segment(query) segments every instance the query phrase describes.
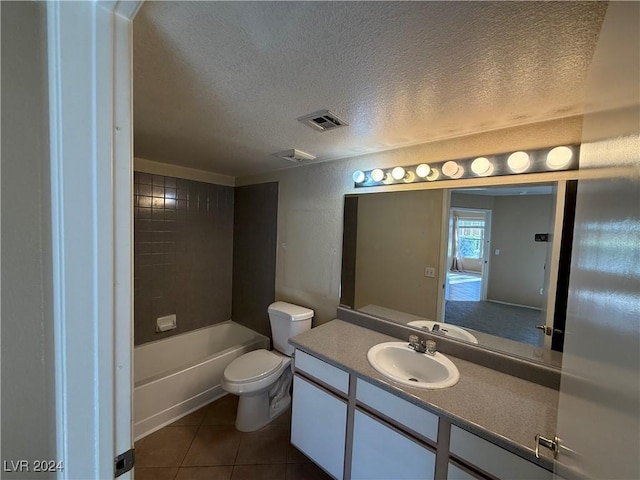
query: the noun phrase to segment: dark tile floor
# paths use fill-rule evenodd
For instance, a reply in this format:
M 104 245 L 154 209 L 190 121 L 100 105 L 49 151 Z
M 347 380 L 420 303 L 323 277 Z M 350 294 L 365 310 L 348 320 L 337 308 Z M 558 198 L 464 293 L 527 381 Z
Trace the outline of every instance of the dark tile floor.
M 136 456 L 135 479 L 140 480 L 306 480 L 324 480 L 330 478 L 290 443 L 290 409 L 261 430 L 249 433 L 240 432 L 234 428 L 238 397 L 230 394 L 220 399 L 136 442 Z

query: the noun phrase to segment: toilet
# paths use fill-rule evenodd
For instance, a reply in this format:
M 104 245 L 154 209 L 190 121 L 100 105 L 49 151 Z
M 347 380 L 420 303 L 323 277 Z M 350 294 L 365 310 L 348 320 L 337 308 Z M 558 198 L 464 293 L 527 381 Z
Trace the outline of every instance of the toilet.
M 235 426 L 239 431 L 248 432 L 257 430 L 268 424 L 287 409 L 291 402 L 290 389 L 292 378 L 291 357 L 295 349 L 288 343 L 288 339 L 311 328 L 312 319 L 314 314 L 313 310 L 278 300 L 267 308 L 272 332 L 274 351 L 262 349 L 251 351 L 232 361 L 225 369 L 221 385 L 225 391 L 239 396 L 239 400 Z

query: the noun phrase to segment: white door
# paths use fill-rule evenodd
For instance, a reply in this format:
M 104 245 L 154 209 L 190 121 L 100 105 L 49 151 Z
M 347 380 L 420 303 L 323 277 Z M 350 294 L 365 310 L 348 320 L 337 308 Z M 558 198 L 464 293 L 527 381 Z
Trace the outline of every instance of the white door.
M 638 25 L 640 2 L 610 2 L 589 73 L 588 103 L 597 111 L 584 117 L 573 248 L 557 431 L 560 447 L 556 467 L 558 474 L 568 469 L 580 478 L 640 478 L 640 251 L 638 244 L 640 237 L 640 86 L 638 81 L 640 69 L 640 37 Z
M 394 480 L 409 479 L 413 480 L 422 479 L 433 479 L 435 474 L 435 453 L 363 412 L 357 409 L 355 413 L 351 475 L 352 480 L 396 479 Z
M 292 416 L 291 423 L 291 443 L 336 479 L 343 479 L 345 446 L 346 438 L 347 406 L 346 401 L 332 395 L 295 374 L 293 384 Z
M 47 2 L 47 8 L 52 216 L 56 418 L 56 459 L 64 465 L 57 478 L 113 478 L 115 456 L 132 448 L 131 408 L 132 398 L 132 180 L 131 21 L 141 3 L 133 2 Z M 120 478 L 133 478 L 131 471 Z

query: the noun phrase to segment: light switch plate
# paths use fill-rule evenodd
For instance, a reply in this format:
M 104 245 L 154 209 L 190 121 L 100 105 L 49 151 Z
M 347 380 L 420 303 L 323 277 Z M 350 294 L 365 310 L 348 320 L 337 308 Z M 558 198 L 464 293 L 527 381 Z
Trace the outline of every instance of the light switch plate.
M 424 272 L 424 276 L 426 277 L 435 278 L 436 270 L 434 267 L 425 267 Z

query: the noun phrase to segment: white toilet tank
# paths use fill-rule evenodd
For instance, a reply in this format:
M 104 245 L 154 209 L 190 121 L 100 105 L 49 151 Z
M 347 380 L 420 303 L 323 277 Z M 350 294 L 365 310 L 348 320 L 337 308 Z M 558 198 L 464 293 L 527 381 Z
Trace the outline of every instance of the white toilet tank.
M 310 329 L 314 312 L 313 310 L 285 302 L 279 301 L 271 304 L 268 309 L 274 346 L 275 349 L 286 355 L 291 356 L 295 349 L 288 343 L 288 339 Z

